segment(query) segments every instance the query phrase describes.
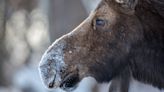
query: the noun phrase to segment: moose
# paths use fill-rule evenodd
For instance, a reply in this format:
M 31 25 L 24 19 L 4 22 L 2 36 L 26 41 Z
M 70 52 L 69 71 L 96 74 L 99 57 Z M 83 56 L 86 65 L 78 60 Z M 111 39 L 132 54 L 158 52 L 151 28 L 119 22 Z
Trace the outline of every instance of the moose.
M 56 40 L 45 52 L 40 62 L 39 66 L 39 70 L 41 78 L 46 87 L 51 88 L 57 88 L 59 87 L 67 91 L 71 91 L 75 90 L 82 79 L 88 77 L 93 77 L 99 83 L 107 82 L 111 82 L 111 87 L 115 87 L 120 86 L 120 92 L 128 92 L 131 80 L 133 79 L 143 83 L 151 85 L 161 90 L 164 89 L 164 0 L 102 0 L 96 9 L 77 27 L 72 31 Z M 112 92 L 112 88 L 110 88 L 108 92 Z

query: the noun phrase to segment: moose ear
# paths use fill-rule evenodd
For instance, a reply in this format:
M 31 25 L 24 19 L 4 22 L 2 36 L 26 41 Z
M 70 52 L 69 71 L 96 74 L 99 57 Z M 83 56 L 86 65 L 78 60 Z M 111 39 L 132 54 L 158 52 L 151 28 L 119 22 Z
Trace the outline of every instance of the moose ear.
M 115 2 L 119 4 L 122 9 L 120 10 L 124 10 L 125 12 L 133 12 L 134 11 L 136 6 L 138 2 L 138 0 L 115 0 Z M 125 11 L 125 10 L 126 10 L 127 11 Z

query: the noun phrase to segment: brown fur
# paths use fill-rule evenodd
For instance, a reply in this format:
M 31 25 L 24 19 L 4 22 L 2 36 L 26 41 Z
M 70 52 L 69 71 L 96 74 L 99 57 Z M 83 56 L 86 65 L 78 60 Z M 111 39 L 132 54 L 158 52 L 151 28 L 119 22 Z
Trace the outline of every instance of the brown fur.
M 163 60 L 164 54 L 164 1 L 160 0 L 123 0 L 123 2 L 118 2 L 114 0 L 103 0 L 99 5 L 95 11 L 81 24 L 74 30 L 70 33 L 61 38 L 58 43 L 62 43 L 64 41 L 66 44 L 63 49 L 64 55 L 64 62 L 68 65 L 66 70 L 61 74 L 63 79 L 65 75 L 71 72 L 77 72 L 80 80 L 86 76 L 91 76 L 95 77 L 98 82 L 108 82 L 115 78 L 119 78 L 120 77 L 124 79 L 131 77 L 133 77 L 137 80 L 147 83 L 151 84 L 159 88 L 164 88 L 164 64 Z M 105 26 L 97 26 L 95 22 L 97 18 L 105 20 Z M 56 44 L 55 43 L 52 47 L 54 51 L 54 48 Z M 124 71 L 128 68 L 128 73 Z M 125 86 L 125 92 L 128 91 Z M 129 76 L 122 77 L 127 74 Z M 51 52 L 52 48 L 48 51 Z

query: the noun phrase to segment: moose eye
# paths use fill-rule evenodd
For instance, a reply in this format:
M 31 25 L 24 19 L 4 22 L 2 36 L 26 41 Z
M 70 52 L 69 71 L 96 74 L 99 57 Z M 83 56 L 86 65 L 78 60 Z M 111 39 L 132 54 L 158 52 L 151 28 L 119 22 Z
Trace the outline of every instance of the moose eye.
M 96 26 L 103 26 L 101 27 L 105 26 L 105 20 L 101 19 L 96 19 L 95 23 L 96 21 L 95 25 L 96 23 Z

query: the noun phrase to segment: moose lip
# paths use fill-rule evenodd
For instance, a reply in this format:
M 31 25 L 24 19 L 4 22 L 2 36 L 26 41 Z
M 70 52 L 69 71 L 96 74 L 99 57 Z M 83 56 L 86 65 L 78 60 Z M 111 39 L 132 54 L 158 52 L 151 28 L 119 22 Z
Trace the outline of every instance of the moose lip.
M 78 74 L 72 73 L 68 75 L 63 79 L 63 80 L 60 85 L 60 89 L 61 88 L 64 90 L 71 90 L 75 89 L 79 81 L 79 77 Z

